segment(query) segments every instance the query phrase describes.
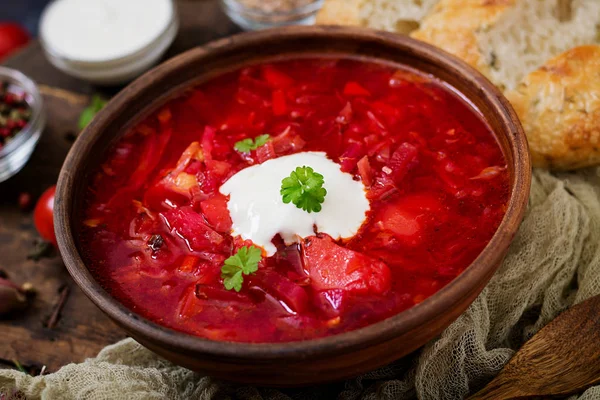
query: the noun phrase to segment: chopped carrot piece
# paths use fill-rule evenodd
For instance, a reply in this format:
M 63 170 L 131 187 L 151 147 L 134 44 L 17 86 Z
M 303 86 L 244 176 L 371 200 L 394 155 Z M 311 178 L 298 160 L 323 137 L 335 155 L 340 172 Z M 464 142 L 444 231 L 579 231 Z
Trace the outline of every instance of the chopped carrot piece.
M 145 136 L 151 135 L 156 133 L 156 130 L 148 125 L 146 124 L 141 124 L 137 127 L 137 131 L 141 134 Z
M 101 168 L 106 175 L 109 176 L 115 176 L 115 173 L 112 168 L 105 164 L 103 164 L 102 163 Z
M 198 182 L 195 175 L 190 174 L 183 172 L 179 174 L 178 174 L 175 179 L 175 185 L 179 188 L 186 191 L 198 185 Z
M 422 294 L 418 294 L 420 295 L 416 295 L 413 299 L 415 305 L 416 304 L 420 303 L 426 299 L 426 296 Z
M 158 120 L 163 124 L 165 124 L 168 122 L 172 119 L 172 114 L 170 109 L 168 108 L 164 108 L 159 112 L 158 116 Z
M 84 225 L 88 226 L 93 228 L 98 226 L 102 223 L 102 219 L 100 218 L 91 218 L 93 219 L 88 219 L 84 221 Z
M 189 255 L 184 257 L 182 263 L 178 269 L 179 272 L 186 273 L 193 273 L 195 267 L 198 260 L 198 258 L 194 256 Z

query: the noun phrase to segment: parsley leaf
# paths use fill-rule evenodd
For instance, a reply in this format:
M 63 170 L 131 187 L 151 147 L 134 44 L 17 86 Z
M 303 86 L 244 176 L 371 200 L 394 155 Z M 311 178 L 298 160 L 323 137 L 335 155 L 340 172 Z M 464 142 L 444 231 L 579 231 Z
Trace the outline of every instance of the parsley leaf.
M 270 139 L 270 134 L 264 134 L 256 137 L 254 140 L 249 138 L 244 139 L 235 143 L 234 147 L 237 151 L 246 153 L 257 149 L 267 143 Z
M 253 246 L 248 247 L 244 246 L 237 251 L 234 255 L 225 260 L 224 265 L 221 270 L 221 276 L 224 280 L 224 285 L 227 290 L 231 290 L 234 289 L 238 293 L 241 289 L 244 278 L 243 275 L 248 275 L 258 271 L 258 264 L 262 258 L 262 253 L 260 248 Z
M 323 187 L 324 181 L 323 175 L 316 172 L 309 166 L 297 167 L 289 176 L 283 179 L 282 182 L 280 193 L 285 204 L 292 203 L 297 207 L 310 213 L 321 211 L 323 202 L 327 192 Z
M 85 109 L 84 109 L 79 118 L 78 125 L 79 129 L 83 130 L 91 121 L 98 112 L 106 105 L 107 101 L 103 99 L 98 95 L 94 95 L 92 99 L 91 104 Z

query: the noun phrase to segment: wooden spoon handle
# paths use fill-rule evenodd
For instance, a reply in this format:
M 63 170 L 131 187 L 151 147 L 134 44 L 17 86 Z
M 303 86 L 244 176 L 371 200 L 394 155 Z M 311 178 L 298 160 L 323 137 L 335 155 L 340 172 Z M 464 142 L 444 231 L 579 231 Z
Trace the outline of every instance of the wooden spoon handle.
M 600 296 L 595 296 L 567 310 L 540 331 L 521 348 L 497 376 L 482 390 L 468 399 L 472 400 L 492 399 L 497 400 L 535 397 L 564 396 L 580 392 L 593 385 L 600 383 Z

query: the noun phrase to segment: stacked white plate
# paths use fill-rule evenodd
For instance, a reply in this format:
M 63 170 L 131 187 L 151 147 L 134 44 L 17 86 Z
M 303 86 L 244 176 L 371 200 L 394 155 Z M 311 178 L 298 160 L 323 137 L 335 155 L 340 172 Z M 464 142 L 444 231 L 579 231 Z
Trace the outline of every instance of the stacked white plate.
M 125 83 L 137 77 L 157 63 L 172 43 L 177 33 L 179 25 L 176 9 L 173 0 L 54 0 L 45 10 L 40 21 L 40 39 L 46 56 L 53 65 L 68 74 L 97 84 L 112 85 Z

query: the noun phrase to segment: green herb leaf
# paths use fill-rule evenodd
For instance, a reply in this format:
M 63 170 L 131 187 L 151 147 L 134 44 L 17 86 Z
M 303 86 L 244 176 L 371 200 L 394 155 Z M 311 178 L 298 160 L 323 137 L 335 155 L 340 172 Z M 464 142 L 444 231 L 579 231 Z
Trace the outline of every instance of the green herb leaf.
M 270 135 L 264 134 L 256 137 L 254 140 L 249 138 L 236 142 L 234 146 L 235 150 L 240 152 L 247 153 L 253 150 L 255 150 L 267 143 L 270 139 Z
M 310 167 L 309 166 L 298 167 L 291 173 L 289 177 L 283 178 L 280 193 L 285 204 L 292 203 L 297 207 L 310 213 L 321 211 L 322 207 L 321 205 L 324 201 L 327 191 L 323 188 L 324 182 L 323 175 L 316 172 Z
M 243 275 L 248 275 L 258 271 L 258 264 L 262 258 L 262 253 L 260 248 L 253 246 L 248 247 L 244 246 L 237 251 L 234 255 L 225 260 L 224 265 L 221 270 L 221 276 L 224 280 L 224 285 L 227 290 L 231 290 L 234 289 L 237 293 L 241 290 L 244 278 Z
M 97 113 L 106 105 L 107 101 L 103 99 L 98 95 L 94 95 L 90 104 L 81 114 L 78 122 L 78 126 L 81 130 L 85 128 L 92 120 Z

